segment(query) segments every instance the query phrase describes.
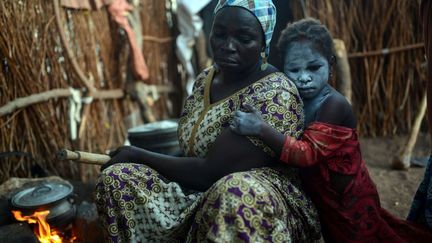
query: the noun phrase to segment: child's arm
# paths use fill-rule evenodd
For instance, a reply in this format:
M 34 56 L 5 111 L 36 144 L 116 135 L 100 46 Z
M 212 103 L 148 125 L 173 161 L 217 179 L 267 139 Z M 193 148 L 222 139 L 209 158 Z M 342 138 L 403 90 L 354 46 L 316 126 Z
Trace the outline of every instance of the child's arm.
M 287 136 L 283 147 L 280 156 L 280 160 L 288 164 L 299 167 L 306 167 L 314 165 L 320 161 L 319 154 L 311 145 L 312 144 L 301 140 L 297 140 L 293 137 Z
M 323 130 L 317 131 L 311 124 L 305 131 L 302 139 L 298 141 L 294 138 L 288 137 L 285 141 L 281 154 L 280 160 L 293 165 L 301 167 L 311 166 L 328 157 L 333 155 L 342 144 L 343 139 L 330 139 L 334 142 L 327 144 L 328 138 L 324 139 L 326 132 Z M 356 120 L 352 110 L 351 106 L 344 97 L 334 90 L 334 93 L 328 97 L 318 110 L 316 121 L 326 124 L 352 128 L 356 128 Z
M 313 165 L 318 162 L 318 153 L 307 143 L 289 136 L 285 136 L 265 122 L 261 117 L 259 112 L 253 107 L 245 103 L 246 112 L 236 111 L 234 117 L 233 122 L 230 127 L 235 133 L 248 136 L 254 136 L 262 140 L 266 144 L 273 149 L 276 154 L 280 154 L 280 160 L 288 164 L 300 167 L 305 167 Z
M 256 137 L 260 139 L 268 146 L 273 149 L 274 152 L 279 155 L 281 152 L 285 140 L 285 136 L 264 121 L 261 116 L 259 111 L 258 111 L 252 106 L 248 104 L 244 104 L 245 111 L 247 112 L 237 111 L 234 114 L 233 121 L 230 127 L 232 131 L 240 135 L 251 136 Z

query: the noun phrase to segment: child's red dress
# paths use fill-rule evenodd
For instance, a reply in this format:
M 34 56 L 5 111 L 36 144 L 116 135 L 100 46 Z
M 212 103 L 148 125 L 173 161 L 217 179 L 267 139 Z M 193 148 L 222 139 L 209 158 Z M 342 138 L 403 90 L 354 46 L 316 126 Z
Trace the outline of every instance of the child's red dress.
M 380 201 L 376 187 L 369 175 L 365 164 L 362 158 L 357 134 L 355 129 L 318 122 L 312 122 L 305 131 L 302 140 L 297 141 L 293 138 L 287 137 L 280 159 L 285 162 L 301 167 L 302 182 L 319 212 L 324 239 L 328 242 L 365 242 L 369 243 L 378 242 L 432 242 L 432 233 L 423 226 L 394 217 L 380 206 Z M 342 189 L 334 189 L 342 185 Z

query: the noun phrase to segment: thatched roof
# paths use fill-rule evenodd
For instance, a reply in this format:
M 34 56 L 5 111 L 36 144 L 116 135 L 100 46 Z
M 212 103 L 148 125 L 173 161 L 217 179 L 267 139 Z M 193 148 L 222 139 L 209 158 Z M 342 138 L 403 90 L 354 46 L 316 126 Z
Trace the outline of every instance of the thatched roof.
M 35 160 L 20 156 L 11 156 L 16 158 L 0 158 L 0 183 L 11 176 L 29 176 L 33 165 L 37 164 L 56 175 L 93 180 L 98 172 L 98 168 L 93 166 L 81 166 L 56 160 L 55 153 L 62 148 L 101 153 L 121 145 L 126 137 L 127 121 L 139 114 L 146 114 L 142 119 L 155 120 L 178 116 L 182 101 L 181 87 L 184 76 L 179 69 L 173 51 L 172 17 L 165 1 L 155 0 L 138 1 L 140 6 L 135 13 L 142 31 L 142 49 L 149 71 L 149 80 L 145 81 L 157 90 L 181 91 L 173 95 L 163 92 L 156 92 L 160 99 L 150 96 L 137 102 L 129 88 L 137 86 L 131 71 L 130 47 L 125 34 L 111 18 L 106 8 L 100 5 L 98 10 L 79 10 L 60 7 L 55 8 L 54 1 L 40 0 L 28 1 L 2 0 L 0 4 L 0 64 L 2 71 L 0 75 L 0 107 L 14 100 L 36 94 L 43 102 L 24 107 L 9 106 L 7 114 L 0 109 L 0 152 L 20 151 L 32 155 Z M 362 135 L 389 135 L 406 132 L 410 129 L 426 86 L 422 41 L 417 2 L 408 0 L 392 1 L 365 1 L 361 0 L 347 1 L 325 0 L 321 1 L 290 1 L 290 10 L 295 20 L 307 16 L 316 17 L 328 26 L 334 37 L 343 40 L 348 50 L 353 82 L 353 103 L 359 122 L 358 128 Z M 72 94 L 77 93 L 84 99 L 80 120 L 74 123 L 78 125 L 73 129 L 74 120 L 71 111 Z M 73 139 L 72 132 L 75 128 L 77 138 Z M 62 39 L 60 33 L 62 28 L 66 36 Z M 94 86 L 96 92 L 90 92 L 89 86 Z M 59 19 L 55 13 L 55 9 L 59 9 Z

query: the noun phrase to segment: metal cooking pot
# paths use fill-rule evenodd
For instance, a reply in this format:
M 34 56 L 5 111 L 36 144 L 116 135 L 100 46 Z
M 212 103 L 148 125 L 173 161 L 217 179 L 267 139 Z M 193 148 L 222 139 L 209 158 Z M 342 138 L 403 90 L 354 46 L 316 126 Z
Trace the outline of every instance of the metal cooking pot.
M 128 129 L 128 139 L 131 145 L 145 149 L 155 152 L 175 156 L 179 156 L 181 152 L 177 135 L 178 121 L 177 119 L 169 119 L 145 124 L 135 127 Z
M 49 210 L 50 211 L 46 219 L 50 225 L 61 228 L 65 227 L 71 223 L 75 216 L 76 208 L 71 197 L 73 190 L 73 186 L 69 184 L 54 182 L 46 182 L 39 185 L 21 190 L 12 196 L 10 200 L 10 205 L 12 210 L 18 210 L 27 216 L 32 214 L 37 211 Z

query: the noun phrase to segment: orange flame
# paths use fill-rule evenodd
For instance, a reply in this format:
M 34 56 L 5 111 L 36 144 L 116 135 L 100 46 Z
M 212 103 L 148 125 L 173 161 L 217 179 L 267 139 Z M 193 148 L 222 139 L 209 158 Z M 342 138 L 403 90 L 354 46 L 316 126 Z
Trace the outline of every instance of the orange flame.
M 55 230 L 51 230 L 51 228 L 48 223 L 47 224 L 46 218 L 49 213 L 49 210 L 45 210 L 47 211 L 42 211 L 36 212 L 32 215 L 28 216 L 23 216 L 21 211 L 12 211 L 13 214 L 16 219 L 20 221 L 26 221 L 31 224 L 37 224 L 37 226 L 35 230 L 34 230 L 36 235 L 38 239 L 41 243 L 61 243 L 62 239 L 59 235 Z

